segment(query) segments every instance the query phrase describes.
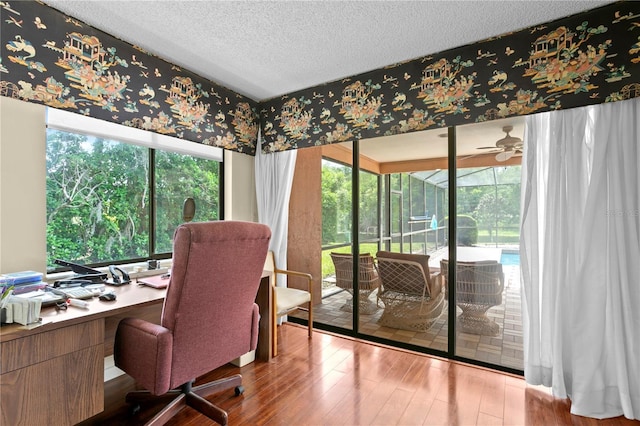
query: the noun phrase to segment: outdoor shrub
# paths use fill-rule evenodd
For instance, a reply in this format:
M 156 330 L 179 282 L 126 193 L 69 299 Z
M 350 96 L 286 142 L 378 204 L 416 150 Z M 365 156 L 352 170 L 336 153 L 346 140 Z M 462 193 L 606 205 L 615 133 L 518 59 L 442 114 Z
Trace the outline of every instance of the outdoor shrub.
M 472 217 L 467 215 L 457 215 L 457 237 L 458 245 L 469 246 L 477 244 L 478 236 L 478 231 L 477 224 L 476 220 Z M 448 217 L 445 217 L 444 226 L 448 228 Z

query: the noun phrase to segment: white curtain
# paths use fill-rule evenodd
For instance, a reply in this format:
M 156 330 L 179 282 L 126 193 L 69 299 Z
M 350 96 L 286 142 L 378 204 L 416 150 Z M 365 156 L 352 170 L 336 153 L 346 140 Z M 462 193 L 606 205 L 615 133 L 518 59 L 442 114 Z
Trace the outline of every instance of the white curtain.
M 266 154 L 261 151 L 259 141 L 255 159 L 255 171 L 258 217 L 260 223 L 268 225 L 271 229 L 272 234 L 269 249 L 273 251 L 279 268 L 286 269 L 287 265 L 287 247 L 289 208 L 289 203 L 294 172 L 297 154 L 297 150 L 291 150 Z M 286 276 L 278 275 L 278 285 L 286 285 Z
M 584 416 L 606 418 L 622 415 L 631 419 L 640 418 L 640 99 L 527 116 L 522 171 L 522 197 L 521 256 L 525 378 L 528 383 L 551 386 L 554 396 L 571 399 L 571 413 Z

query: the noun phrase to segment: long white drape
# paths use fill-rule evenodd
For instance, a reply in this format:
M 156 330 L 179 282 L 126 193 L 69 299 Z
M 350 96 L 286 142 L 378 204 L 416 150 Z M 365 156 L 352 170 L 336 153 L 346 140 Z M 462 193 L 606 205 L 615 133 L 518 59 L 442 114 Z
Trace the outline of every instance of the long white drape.
M 551 386 L 555 396 L 572 399 L 571 413 L 600 419 L 622 415 L 633 420 L 640 418 L 640 98 L 587 107 L 527 116 L 522 171 L 522 219 L 520 248 L 522 277 L 525 379 L 529 383 Z
M 273 251 L 279 268 L 286 269 L 287 263 L 287 247 L 289 208 L 289 203 L 297 154 L 296 150 L 264 154 L 258 146 L 255 158 L 255 171 L 258 217 L 260 223 L 268 225 L 271 229 L 272 235 L 269 248 Z M 278 276 L 278 284 L 285 285 L 286 276 Z

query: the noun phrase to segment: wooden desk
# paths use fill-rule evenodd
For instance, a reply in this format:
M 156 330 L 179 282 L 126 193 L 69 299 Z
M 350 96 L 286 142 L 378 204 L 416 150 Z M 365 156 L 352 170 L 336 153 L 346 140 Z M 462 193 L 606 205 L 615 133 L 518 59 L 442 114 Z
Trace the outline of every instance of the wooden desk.
M 52 307 L 44 308 L 41 313 L 42 325 L 34 328 L 8 324 L 0 329 L 0 425 L 73 425 L 104 411 L 104 357 L 113 354 L 114 337 L 118 322 L 126 316 L 135 316 L 159 323 L 163 303 L 166 291 L 133 284 L 113 288 L 117 295 L 116 301 L 91 300 L 89 310 L 71 306 L 65 311 L 57 311 Z M 257 359 L 269 360 L 271 356 L 271 336 L 270 317 L 272 272 L 264 271 L 256 300 L 260 308 L 261 319 L 259 328 Z

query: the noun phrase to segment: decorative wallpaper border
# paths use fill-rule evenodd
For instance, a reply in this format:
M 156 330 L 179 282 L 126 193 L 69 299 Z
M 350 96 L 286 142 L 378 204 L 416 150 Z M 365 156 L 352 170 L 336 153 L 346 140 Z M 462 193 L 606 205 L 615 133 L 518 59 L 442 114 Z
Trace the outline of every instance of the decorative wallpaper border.
M 417 131 L 621 100 L 640 96 L 640 1 L 621 1 L 555 21 L 303 90 L 259 103 L 174 65 L 36 1 L 1 3 L 2 46 L 0 58 L 0 95 L 43 104 L 126 125 L 252 155 L 256 149 L 258 125 L 262 127 L 262 148 L 265 153 Z
M 256 149 L 258 126 L 258 103 L 172 64 L 34 0 L 13 2 L 2 2 L 0 11 L 2 35 L 2 47 L 0 59 L 0 95 L 43 104 L 113 122 L 253 155 Z
M 280 151 L 457 125 L 621 100 L 640 96 L 640 1 L 615 3 L 555 21 L 450 50 L 285 95 L 261 103 L 262 149 L 266 152 Z

